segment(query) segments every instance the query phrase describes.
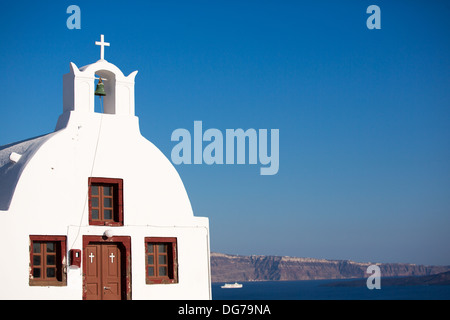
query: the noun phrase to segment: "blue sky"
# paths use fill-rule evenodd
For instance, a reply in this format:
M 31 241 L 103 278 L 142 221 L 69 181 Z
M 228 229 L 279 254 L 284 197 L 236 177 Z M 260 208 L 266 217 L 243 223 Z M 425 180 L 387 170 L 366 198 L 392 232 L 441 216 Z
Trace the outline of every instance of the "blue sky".
M 69 72 L 69 61 L 80 67 L 99 60 L 99 47 L 94 45 L 102 33 L 111 45 L 105 49 L 105 58 L 119 67 L 126 75 L 136 69 L 136 111 L 143 135 L 161 149 L 168 158 L 175 143 L 169 139 L 176 128 L 186 128 L 193 134 L 193 121 L 202 120 L 204 129 L 217 128 L 225 134 L 226 129 L 280 129 L 280 170 L 275 176 L 260 176 L 259 165 L 180 165 L 176 167 L 184 182 L 196 216 L 210 217 L 211 249 L 219 252 L 239 254 L 267 254 L 379 262 L 405 262 L 421 264 L 450 264 L 450 18 L 450 1 L 153 1 L 22 1 L 4 5 L 0 15 L 0 145 L 51 132 L 62 110 L 62 74 Z M 81 8 L 81 30 L 68 30 L 66 8 L 73 3 Z M 381 30 L 368 30 L 366 8 L 372 4 L 381 7 Z

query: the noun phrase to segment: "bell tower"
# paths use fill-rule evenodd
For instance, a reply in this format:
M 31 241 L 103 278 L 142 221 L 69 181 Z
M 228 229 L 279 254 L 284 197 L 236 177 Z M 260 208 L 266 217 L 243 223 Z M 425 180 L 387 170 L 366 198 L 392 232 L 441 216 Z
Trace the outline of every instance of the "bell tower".
M 63 114 L 72 112 L 88 114 L 95 112 L 95 80 L 101 78 L 104 85 L 103 106 L 105 115 L 135 116 L 134 87 L 134 80 L 138 70 L 133 72 L 126 77 L 118 67 L 104 59 L 104 47 L 111 44 L 104 42 L 104 35 L 101 35 L 101 41 L 94 42 L 101 47 L 100 60 L 92 64 L 79 68 L 72 62 L 70 64 L 70 72 L 63 75 Z

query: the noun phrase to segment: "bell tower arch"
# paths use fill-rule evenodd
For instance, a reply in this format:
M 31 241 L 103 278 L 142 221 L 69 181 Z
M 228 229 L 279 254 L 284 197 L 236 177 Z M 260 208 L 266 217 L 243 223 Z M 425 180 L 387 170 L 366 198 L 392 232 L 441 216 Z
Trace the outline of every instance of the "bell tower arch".
M 95 72 L 96 76 L 100 77 L 104 85 L 105 96 L 103 96 L 103 113 L 108 114 L 116 114 L 116 79 L 115 74 L 107 70 L 99 70 Z
M 104 59 L 104 46 L 109 44 L 104 42 L 102 34 L 102 41 L 97 43 L 101 44 L 101 59 L 92 64 L 79 68 L 72 62 L 70 64 L 71 69 L 69 73 L 63 75 L 63 113 L 70 112 L 95 113 L 95 80 L 101 78 L 104 85 L 105 95 L 103 98 L 103 113 L 111 115 L 131 116 L 135 116 L 134 85 L 134 80 L 138 71 L 134 71 L 126 77 L 118 67 Z
M 78 69 L 74 63 L 71 63 L 71 72 L 63 76 L 63 112 L 69 111 L 94 112 L 95 86 L 96 77 L 101 77 L 104 85 L 106 95 L 104 97 L 104 114 L 131 115 L 135 116 L 134 93 L 134 81 L 137 71 L 135 71 L 126 77 L 123 74 L 116 66 L 104 60 L 100 60 L 95 63 Z

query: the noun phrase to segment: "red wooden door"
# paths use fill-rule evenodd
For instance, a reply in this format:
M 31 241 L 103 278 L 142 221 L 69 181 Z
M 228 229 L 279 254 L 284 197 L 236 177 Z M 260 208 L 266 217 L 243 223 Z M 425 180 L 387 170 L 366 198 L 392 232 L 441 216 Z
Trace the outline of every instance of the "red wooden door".
M 122 296 L 122 290 L 121 285 L 122 281 L 121 276 L 121 251 L 117 244 L 111 243 L 104 244 L 102 243 L 95 243 L 86 246 L 84 256 L 86 269 L 85 274 L 85 296 L 87 300 L 120 300 Z

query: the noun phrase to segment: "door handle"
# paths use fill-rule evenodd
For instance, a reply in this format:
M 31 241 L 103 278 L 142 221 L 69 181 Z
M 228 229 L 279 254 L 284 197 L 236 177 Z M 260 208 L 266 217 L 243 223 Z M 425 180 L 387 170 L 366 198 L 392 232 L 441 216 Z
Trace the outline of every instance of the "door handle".
M 105 285 L 104 290 L 110 290 L 112 288 L 108 287 L 106 287 Z

